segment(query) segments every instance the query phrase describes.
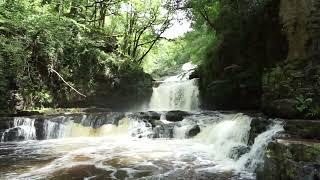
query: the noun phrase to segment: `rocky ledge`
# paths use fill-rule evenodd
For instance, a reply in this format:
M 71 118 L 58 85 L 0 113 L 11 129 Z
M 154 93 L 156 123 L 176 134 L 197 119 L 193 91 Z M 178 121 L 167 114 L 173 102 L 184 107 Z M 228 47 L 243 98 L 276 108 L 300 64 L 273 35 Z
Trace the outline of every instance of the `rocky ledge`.
M 285 180 L 289 179 L 300 180 L 315 180 L 320 179 L 320 141 L 316 141 L 307 139 L 295 139 L 285 140 L 279 139 L 271 143 L 270 143 L 267 149 L 265 158 L 264 159 L 264 166 L 260 169 L 257 170 L 257 179 L 268 180 L 284 179 Z
M 190 138 L 196 136 L 201 131 L 199 125 L 193 120 L 187 120 L 187 126 L 181 123 L 185 118 L 192 115 L 192 113 L 181 111 L 155 112 L 151 111 L 147 112 L 135 112 L 131 113 L 119 112 L 110 112 L 104 109 L 83 109 L 81 110 L 77 109 L 77 111 L 73 110 L 63 111 L 46 112 L 46 114 L 28 116 L 16 117 L 0 117 L 0 140 L 5 141 L 20 141 L 26 139 L 19 132 L 22 130 L 19 126 L 14 128 L 14 123 L 19 121 L 19 119 L 28 119 L 33 121 L 30 125 L 34 126 L 36 138 L 38 140 L 43 140 L 47 138 L 46 133 L 48 122 L 56 123 L 57 127 L 71 121 L 75 123 L 80 124 L 85 127 L 90 127 L 96 129 L 104 125 L 109 124 L 118 125 L 120 120 L 122 120 L 126 118 L 135 123 L 132 123 L 133 129 L 131 133 L 132 137 L 167 138 L 174 138 L 174 128 L 178 128 L 184 125 L 185 131 L 184 138 Z
M 264 159 L 264 165 L 257 169 L 257 180 L 273 180 L 277 179 L 290 180 L 315 180 L 320 179 L 320 121 L 314 120 L 310 121 L 304 120 L 283 120 L 284 132 L 278 135 L 278 137 L 268 145 Z M 263 120 L 257 121 L 252 123 L 257 125 L 259 125 L 252 129 L 255 132 L 263 127 L 268 121 Z

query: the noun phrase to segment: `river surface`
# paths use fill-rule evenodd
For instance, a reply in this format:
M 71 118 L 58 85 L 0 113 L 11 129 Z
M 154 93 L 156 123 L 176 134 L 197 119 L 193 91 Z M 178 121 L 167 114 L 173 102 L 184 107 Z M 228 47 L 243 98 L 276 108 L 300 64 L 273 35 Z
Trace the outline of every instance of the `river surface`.
M 253 145 L 249 146 L 248 141 L 250 130 L 251 117 L 240 113 L 223 113 L 212 111 L 199 111 L 197 80 L 186 80 L 183 75 L 178 75 L 167 79 L 154 88 L 154 92 L 147 111 L 152 110 L 157 112 L 133 113 L 134 112 L 123 113 L 112 112 L 103 114 L 64 115 L 45 117 L 40 120 L 36 117 L 24 117 L 14 118 L 11 128 L 0 133 L 0 179 L 87 179 L 210 179 L 255 179 L 254 169 L 263 162 L 264 149 L 276 134 L 283 130 L 281 123 L 276 121 L 268 127 L 266 131 L 256 137 Z M 189 111 L 179 120 L 172 120 L 169 110 L 180 110 Z M 14 134 L 15 139 L 10 140 Z M 188 74 L 187 69 L 183 74 Z

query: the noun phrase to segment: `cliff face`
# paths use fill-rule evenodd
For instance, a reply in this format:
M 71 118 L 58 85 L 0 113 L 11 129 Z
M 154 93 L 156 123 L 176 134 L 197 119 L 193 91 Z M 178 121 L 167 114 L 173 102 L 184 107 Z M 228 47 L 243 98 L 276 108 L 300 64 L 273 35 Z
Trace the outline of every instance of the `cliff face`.
M 251 9 L 245 8 L 240 10 L 243 15 L 242 16 L 221 12 L 221 18 L 217 19 L 218 24 L 222 24 L 225 26 L 218 27 L 217 33 L 220 38 L 219 45 L 209 53 L 207 61 L 200 66 L 200 74 L 201 78 L 200 89 L 203 104 L 205 108 L 222 109 L 259 109 L 261 104 L 262 88 L 261 80 L 264 72 L 271 68 L 275 64 L 286 58 L 288 47 L 286 37 L 282 30 L 281 21 L 279 15 L 280 8 L 279 6 L 280 0 L 271 0 L 266 2 L 258 7 L 253 1 L 243 1 L 239 1 L 248 5 L 243 7 L 255 7 Z M 240 22 L 226 27 L 227 22 L 223 21 L 225 16 L 230 16 Z
M 241 19 L 242 24 L 238 30 L 231 29 L 216 33 L 222 36 L 220 44 L 209 56 L 208 61 L 200 68 L 201 80 L 200 88 L 204 106 L 207 108 L 222 109 L 257 109 L 261 108 L 265 113 L 279 117 L 290 118 L 315 118 L 320 116 L 320 19 L 320 2 L 317 0 L 270 0 L 264 2 L 263 6 L 257 9 L 245 19 Z
M 298 0 L 281 0 L 280 5 L 280 16 L 281 20 L 288 44 L 288 54 L 286 59 L 275 65 L 275 67 L 268 72 L 264 74 L 263 83 L 262 108 L 269 114 L 289 118 L 293 118 L 298 116 L 312 118 L 318 117 L 320 114 L 320 101 L 319 97 L 320 93 L 320 73 L 320 65 L 319 61 L 320 53 L 320 2 L 316 0 L 306 0 L 302 1 Z

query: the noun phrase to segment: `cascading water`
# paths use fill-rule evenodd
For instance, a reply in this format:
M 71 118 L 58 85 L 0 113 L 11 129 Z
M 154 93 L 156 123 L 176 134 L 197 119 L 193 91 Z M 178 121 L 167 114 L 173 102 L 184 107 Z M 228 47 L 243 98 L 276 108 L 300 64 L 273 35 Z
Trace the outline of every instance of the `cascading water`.
M 149 114 L 129 113 L 115 118 L 105 115 L 111 119 L 100 123 L 102 116 L 97 117 L 84 115 L 77 117 L 67 116 L 45 119 L 41 129 L 35 126 L 36 119 L 28 118 L 20 118 L 15 120 L 14 128 L 24 126 L 24 129 L 31 129 L 30 134 L 23 134 L 29 141 L 16 142 L 15 146 L 10 146 L 12 152 L 0 156 L 0 165 L 13 157 L 17 158 L 16 161 L 27 167 L 17 173 L 12 173 L 12 168 L 16 172 L 18 167 L 8 165 L 9 168 L 0 172 L 0 179 L 64 179 L 75 176 L 91 178 L 95 176 L 102 178 L 127 179 L 151 178 L 162 179 L 173 179 L 178 176 L 187 177 L 191 179 L 208 179 L 213 174 L 219 174 L 223 172 L 236 172 L 229 174 L 227 179 L 239 176 L 239 172 L 253 173 L 253 167 L 262 160 L 263 150 L 274 135 L 282 130 L 282 126 L 277 123 L 256 138 L 251 148 L 247 146 L 250 129 L 251 117 L 241 114 L 223 114 L 216 112 L 205 112 L 191 113 L 181 121 L 175 122 L 166 119 L 166 113 L 154 113 Z M 232 158 L 240 152 L 235 151 L 240 147 L 246 147 L 251 150 L 241 154 L 241 158 Z M 41 130 L 43 130 L 45 141 L 34 141 Z M 202 130 L 191 139 L 190 134 L 196 126 Z M 0 152 L 6 152 L 7 146 L 11 144 L 0 143 Z M 32 162 L 25 160 L 31 157 L 35 158 Z M 151 139 L 156 137 L 164 139 Z
M 254 170 L 262 162 L 265 148 L 275 135 L 283 130 L 281 123 L 276 122 L 264 132 L 256 137 L 253 145 L 248 146 L 252 118 L 241 113 L 229 114 L 212 111 L 199 111 L 197 80 L 187 80 L 194 67 L 192 64 L 185 64 L 181 74 L 168 78 L 155 88 L 148 109 L 162 112 L 145 112 L 123 113 L 114 112 L 90 114 L 65 115 L 36 118 L 14 118 L 12 127 L 6 130 L 0 130 L 1 141 L 0 146 L 0 179 L 178 179 L 227 179 L 255 179 Z M 190 112 L 183 112 L 179 111 L 165 112 L 169 110 L 184 110 Z
M 224 160 L 230 158 L 233 149 L 242 146 L 247 146 L 249 135 L 251 119 L 250 117 L 239 114 L 234 115 L 225 115 L 224 120 L 220 121 L 221 122 L 214 123 L 204 128 L 201 133 L 197 136 L 211 147 L 211 152 L 214 157 L 215 155 L 215 160 Z
M 158 111 L 180 110 L 189 111 L 194 111 L 199 110 L 199 102 L 198 98 L 199 94 L 198 85 L 198 80 L 194 79 L 190 80 L 188 79 L 193 70 L 197 66 L 195 66 L 190 63 L 186 63 L 182 68 L 183 72 L 178 75 L 169 77 L 163 81 L 157 82 L 158 86 L 153 88 L 153 92 L 149 106 L 149 110 Z
M 35 119 L 25 118 L 18 117 L 14 118 L 13 124 L 14 124 L 12 128 L 8 129 L 4 132 L 2 133 L 0 142 L 3 142 L 7 140 L 8 138 L 9 142 L 11 140 L 10 135 L 11 137 L 13 136 L 18 138 L 21 140 L 35 140 L 36 138 L 36 132 L 34 124 L 35 124 Z
M 264 150 L 270 142 L 271 142 L 274 135 L 284 130 L 282 124 L 281 126 L 281 122 L 273 122 L 275 123 L 271 126 L 270 126 L 268 130 L 259 135 L 255 138 L 255 141 L 251 148 L 251 149 L 248 153 L 244 155 L 238 160 L 237 165 L 238 170 L 243 170 L 245 167 L 245 169 L 253 172 L 257 167 L 259 164 L 263 163 L 264 151 Z

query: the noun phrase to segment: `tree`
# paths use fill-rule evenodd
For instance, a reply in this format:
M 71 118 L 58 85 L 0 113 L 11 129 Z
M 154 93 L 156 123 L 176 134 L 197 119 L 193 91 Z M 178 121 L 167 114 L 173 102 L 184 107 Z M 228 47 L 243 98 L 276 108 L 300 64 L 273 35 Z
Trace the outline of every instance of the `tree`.
M 113 20 L 122 22 L 119 28 L 120 34 L 122 30 L 123 35 L 120 46 L 123 54 L 133 59 L 134 62 L 141 64 L 142 61 L 147 55 L 158 41 L 162 38 L 161 36 L 170 26 L 172 12 L 164 8 L 164 4 L 161 4 L 161 1 L 135 1 L 131 1 L 128 3 L 122 4 L 122 9 L 121 16 Z

